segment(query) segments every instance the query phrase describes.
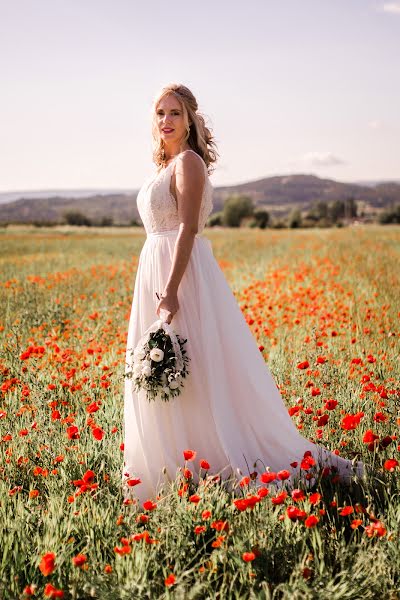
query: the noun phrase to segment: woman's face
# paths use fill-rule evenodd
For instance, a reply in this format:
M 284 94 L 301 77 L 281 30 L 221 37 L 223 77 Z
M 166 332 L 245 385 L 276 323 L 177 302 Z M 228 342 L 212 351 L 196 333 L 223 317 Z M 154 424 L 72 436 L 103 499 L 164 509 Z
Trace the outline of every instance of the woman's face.
M 186 127 L 185 127 L 182 107 L 177 99 L 174 95 L 170 94 L 162 98 L 158 104 L 156 115 L 159 133 L 161 138 L 167 146 L 173 147 L 180 144 L 186 134 Z

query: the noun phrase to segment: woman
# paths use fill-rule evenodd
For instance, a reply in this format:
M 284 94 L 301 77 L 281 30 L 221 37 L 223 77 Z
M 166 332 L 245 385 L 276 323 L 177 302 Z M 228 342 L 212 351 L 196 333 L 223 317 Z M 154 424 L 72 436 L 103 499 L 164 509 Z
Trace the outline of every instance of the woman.
M 304 454 L 308 451 L 317 463 L 337 469 L 340 480 L 349 483 L 354 470 L 353 463 L 302 437 L 291 418 L 238 304 L 213 254 L 210 241 L 201 235 L 212 208 L 212 190 L 208 170 L 216 160 L 215 144 L 190 90 L 182 85 L 172 84 L 162 89 L 153 106 L 154 162 L 160 167 L 157 173 L 144 183 L 137 197 L 138 210 L 148 235 L 139 256 L 128 335 L 126 361 L 131 362 L 131 352 L 145 331 L 158 317 L 172 324 L 174 331 L 187 340 L 186 349 L 190 359 L 188 376 L 181 394 L 169 402 L 148 402 L 142 392 L 134 393 L 130 379 L 126 377 L 125 390 L 123 482 L 125 497 L 134 496 L 141 502 L 155 497 L 160 483 L 173 480 L 182 464 L 184 449 L 195 449 L 198 458 L 208 460 L 211 473 L 219 473 L 223 479 L 233 475 L 240 478 L 255 472 L 290 470 L 289 485 L 298 474 Z M 199 472 L 199 459 L 190 464 L 196 482 Z M 357 464 L 357 475 L 363 476 L 363 463 Z

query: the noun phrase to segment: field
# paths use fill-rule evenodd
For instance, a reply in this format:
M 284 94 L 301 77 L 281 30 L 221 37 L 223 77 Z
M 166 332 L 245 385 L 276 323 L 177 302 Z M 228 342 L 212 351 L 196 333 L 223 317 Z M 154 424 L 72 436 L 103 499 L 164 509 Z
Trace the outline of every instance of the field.
M 314 489 L 279 495 L 266 482 L 264 494 L 256 494 L 251 481 L 243 481 L 232 496 L 217 482 L 205 478 L 197 490 L 188 477 L 186 491 L 180 476 L 139 514 L 122 501 L 121 486 L 124 354 L 136 267 L 145 235 L 141 229 L 15 229 L 1 230 L 0 382 L 1 386 L 0 421 L 0 597 L 6 599 L 37 597 L 110 600 L 143 598 L 212 599 L 400 599 L 400 504 L 399 500 L 400 350 L 400 227 L 361 226 L 348 228 L 304 230 L 206 230 L 217 260 L 233 290 L 294 420 L 304 435 L 349 458 L 362 459 L 368 467 L 366 481 L 344 489 L 332 476 L 320 476 Z M 182 467 L 192 467 L 182 454 Z

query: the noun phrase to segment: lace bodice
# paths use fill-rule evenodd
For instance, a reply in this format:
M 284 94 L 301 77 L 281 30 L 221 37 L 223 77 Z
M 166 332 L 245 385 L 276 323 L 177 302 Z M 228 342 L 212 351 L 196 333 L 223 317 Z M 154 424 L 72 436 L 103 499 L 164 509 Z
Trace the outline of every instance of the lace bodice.
M 178 229 L 180 223 L 176 201 L 170 190 L 171 168 L 175 162 L 177 155 L 169 164 L 156 175 L 146 180 L 140 189 L 136 199 L 139 214 L 147 233 Z M 213 187 L 209 179 L 206 164 L 198 154 L 192 150 L 185 150 L 192 152 L 198 156 L 204 166 L 205 178 L 205 182 L 200 210 L 198 225 L 198 233 L 201 233 L 213 208 Z

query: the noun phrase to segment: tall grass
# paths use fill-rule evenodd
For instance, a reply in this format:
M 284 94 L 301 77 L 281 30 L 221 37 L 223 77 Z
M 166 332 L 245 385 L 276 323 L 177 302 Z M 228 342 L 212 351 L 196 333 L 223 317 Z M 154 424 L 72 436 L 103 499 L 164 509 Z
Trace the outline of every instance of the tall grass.
M 0 333 L 1 337 L 0 470 L 0 593 L 2 598 L 57 597 L 80 599 L 182 598 L 393 599 L 400 598 L 399 409 L 399 297 L 400 231 L 399 227 L 370 227 L 300 231 L 207 230 L 218 260 L 286 402 L 290 414 L 303 435 L 348 458 L 362 459 L 367 466 L 366 480 L 344 487 L 319 472 L 315 486 L 297 485 L 304 493 L 281 495 L 274 485 L 245 480 L 233 490 L 207 473 L 197 486 L 190 478 L 191 462 L 183 459 L 175 481 L 164 486 L 154 504 L 137 511 L 134 504 L 123 503 L 120 485 L 122 458 L 123 378 L 126 338 L 137 260 L 145 236 L 138 229 L 101 231 L 15 230 L 1 234 Z

